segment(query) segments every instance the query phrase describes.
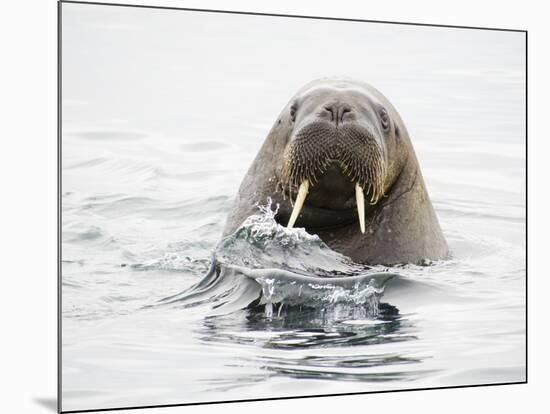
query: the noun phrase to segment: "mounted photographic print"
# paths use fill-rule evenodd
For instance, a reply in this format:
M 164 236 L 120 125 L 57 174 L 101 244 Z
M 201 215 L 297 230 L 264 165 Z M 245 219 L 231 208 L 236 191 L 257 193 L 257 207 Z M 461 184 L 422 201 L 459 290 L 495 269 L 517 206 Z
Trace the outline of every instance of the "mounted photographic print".
M 59 404 L 63 412 L 348 394 L 526 382 L 526 32 L 519 30 L 438 26 L 324 18 L 74 2 L 59 2 L 60 294 Z

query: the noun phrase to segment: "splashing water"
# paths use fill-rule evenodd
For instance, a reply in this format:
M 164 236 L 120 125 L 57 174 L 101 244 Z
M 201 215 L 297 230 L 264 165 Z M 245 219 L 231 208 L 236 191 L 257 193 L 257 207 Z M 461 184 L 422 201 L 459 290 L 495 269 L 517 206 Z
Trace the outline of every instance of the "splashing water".
M 240 307 L 252 305 L 264 306 L 266 316 L 270 318 L 274 315 L 274 305 L 279 305 L 278 316 L 280 316 L 284 305 L 289 309 L 296 306 L 303 306 L 326 309 L 340 307 L 339 314 L 344 307 L 363 318 L 375 318 L 378 314 L 378 302 L 384 291 L 384 283 L 395 275 L 382 266 L 371 267 L 355 263 L 348 258 L 330 249 L 318 236 L 309 234 L 302 228 L 286 228 L 275 222 L 278 206 L 272 211 L 272 201 L 268 198 L 266 206 L 258 205 L 258 214 L 252 215 L 232 234 L 222 240 L 215 249 L 210 270 L 203 280 L 191 289 L 161 301 L 186 306 L 198 304 L 209 304 L 219 313 L 221 309 L 234 310 L 237 303 Z
M 388 269 L 382 266 L 372 267 L 355 263 L 349 258 L 332 250 L 316 235 L 311 235 L 302 228 L 287 228 L 275 222 L 278 206 L 272 211 L 272 201 L 268 198 L 266 205 L 258 205 L 258 213 L 247 218 L 239 228 L 232 234 L 223 239 L 216 248 L 215 257 L 218 262 L 258 269 L 265 268 L 275 268 L 288 270 L 306 275 L 325 277 L 333 277 L 359 275 L 369 270 L 381 272 Z
M 379 302 L 384 290 L 383 286 L 379 287 L 375 279 L 371 279 L 365 284 L 357 281 L 352 290 L 336 284 L 321 284 L 313 282 L 299 284 L 295 280 L 286 284 L 275 278 L 257 279 L 262 288 L 262 298 L 260 303 L 265 303 L 265 313 L 267 317 L 272 317 L 274 304 L 279 304 L 278 317 L 280 317 L 284 305 L 292 306 L 305 303 L 310 306 L 322 307 L 325 313 L 328 307 L 334 313 L 341 313 L 346 310 L 354 310 L 352 317 L 355 319 L 360 318 L 376 318 L 379 314 Z

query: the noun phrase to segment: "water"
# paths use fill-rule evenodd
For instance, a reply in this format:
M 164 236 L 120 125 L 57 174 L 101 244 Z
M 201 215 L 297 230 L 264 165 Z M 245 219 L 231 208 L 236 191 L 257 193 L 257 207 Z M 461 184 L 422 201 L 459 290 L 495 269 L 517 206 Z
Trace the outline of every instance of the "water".
M 63 4 L 62 311 L 63 410 L 340 393 L 517 381 L 525 380 L 525 226 L 524 43 L 523 34 L 496 32 L 210 14 Z M 427 186 L 453 257 L 429 266 L 363 267 L 328 249 L 319 239 L 299 229 L 288 230 L 276 225 L 265 205 L 231 237 L 220 241 L 223 225 L 239 184 L 278 113 L 295 91 L 309 80 L 326 75 L 344 75 L 368 81 L 380 89 L 399 110 L 412 137 Z M 301 275 L 320 277 L 309 284 Z M 338 51 L 335 58 L 327 59 L 327 51 Z

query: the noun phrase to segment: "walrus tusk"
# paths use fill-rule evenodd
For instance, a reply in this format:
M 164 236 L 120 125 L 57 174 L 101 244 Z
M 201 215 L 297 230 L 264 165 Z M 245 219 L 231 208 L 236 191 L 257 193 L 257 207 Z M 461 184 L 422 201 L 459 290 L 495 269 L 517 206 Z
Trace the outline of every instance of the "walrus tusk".
M 363 190 L 359 184 L 360 183 L 356 183 L 355 189 L 356 195 L 356 200 L 358 215 L 359 219 L 360 229 L 363 234 L 365 233 L 365 214 L 364 199 L 364 195 Z
M 308 193 L 309 189 L 309 182 L 306 178 L 302 183 L 299 188 L 298 193 L 291 216 L 287 225 L 288 228 L 293 228 L 294 225 L 302 208 L 304 202 Z

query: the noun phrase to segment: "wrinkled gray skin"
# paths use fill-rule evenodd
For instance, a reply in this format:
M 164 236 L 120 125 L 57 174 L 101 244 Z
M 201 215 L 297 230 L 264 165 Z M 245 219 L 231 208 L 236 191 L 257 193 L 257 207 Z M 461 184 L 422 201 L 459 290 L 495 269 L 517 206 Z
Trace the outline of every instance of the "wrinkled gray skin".
M 288 197 L 284 197 L 278 185 L 286 147 L 293 139 L 296 132 L 312 122 L 333 122 L 342 125 L 354 122 L 370 128 L 383 151 L 386 169 L 383 181 L 384 195 L 373 205 L 369 204 L 370 196 L 365 193 L 366 232 L 361 234 L 355 200 L 354 183 L 336 166 L 331 167 L 311 188 L 295 227 L 304 227 L 310 234 L 316 234 L 334 250 L 347 256 L 359 263 L 389 265 L 407 263 L 419 263 L 446 258 L 448 254 L 448 248 L 427 192 L 417 159 L 405 126 L 396 110 L 381 93 L 366 83 L 347 79 L 330 78 L 313 81 L 301 89 L 290 101 L 279 116 L 243 180 L 223 232 L 225 236 L 235 231 L 248 216 L 257 213 L 256 203 L 265 204 L 268 197 L 280 205 L 276 220 L 286 226 L 292 211 L 292 206 Z M 389 119 L 382 119 L 384 107 Z

